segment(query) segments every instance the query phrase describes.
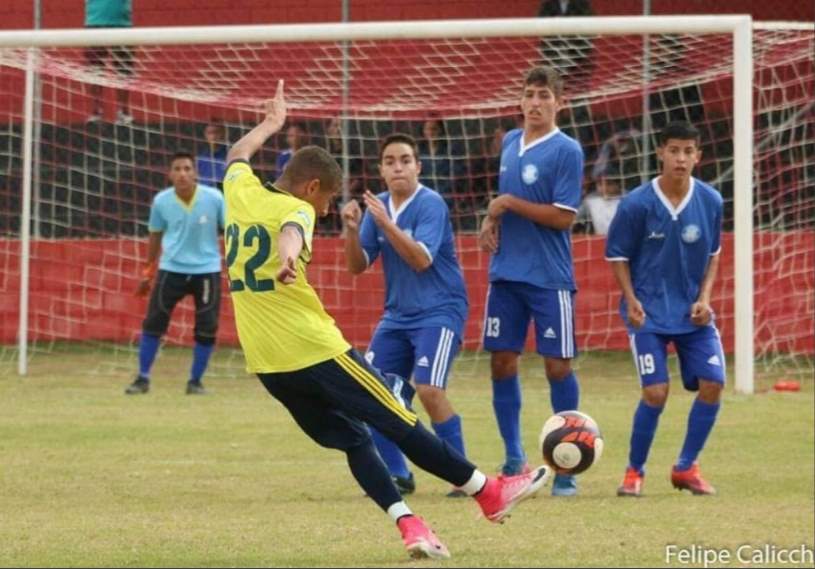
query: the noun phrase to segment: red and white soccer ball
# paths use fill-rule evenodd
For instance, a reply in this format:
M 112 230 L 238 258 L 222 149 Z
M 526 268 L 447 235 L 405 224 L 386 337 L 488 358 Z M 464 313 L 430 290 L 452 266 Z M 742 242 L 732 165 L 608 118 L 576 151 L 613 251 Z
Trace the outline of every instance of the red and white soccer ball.
M 544 423 L 539 439 L 539 447 L 542 451 L 544 461 L 558 473 L 570 475 L 581 473 L 597 462 L 602 454 L 604 442 L 597 423 L 587 414 L 576 411 L 566 411 L 555 414 Z

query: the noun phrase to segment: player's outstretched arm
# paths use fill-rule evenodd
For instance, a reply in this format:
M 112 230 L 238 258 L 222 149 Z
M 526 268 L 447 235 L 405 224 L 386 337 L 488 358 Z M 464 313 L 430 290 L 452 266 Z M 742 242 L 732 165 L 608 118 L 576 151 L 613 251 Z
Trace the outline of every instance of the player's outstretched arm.
M 534 203 L 509 194 L 504 194 L 491 200 L 488 206 L 488 216 L 496 220 L 506 212 L 510 211 L 541 225 L 560 230 L 568 230 L 574 222 L 576 216 L 575 212 L 548 204 Z
M 286 116 L 286 104 L 283 91 L 284 81 L 279 80 L 274 98 L 267 100 L 264 104 L 266 116 L 264 120 L 238 141 L 230 150 L 227 156 L 227 162 L 229 163 L 235 160 L 249 160 L 262 146 L 268 138 L 280 130 L 285 122 Z
M 611 261 L 612 270 L 616 280 L 621 289 L 626 300 L 627 308 L 627 317 L 630 324 L 636 328 L 640 328 L 645 323 L 646 315 L 640 302 L 635 295 L 631 278 L 630 269 L 628 261 L 622 260 Z
M 295 282 L 297 277 L 296 264 L 302 250 L 303 244 L 303 238 L 301 232 L 296 228 L 292 226 L 285 226 L 281 231 L 278 240 L 278 252 L 281 263 L 281 267 L 277 274 L 277 280 L 282 283 L 287 285 Z

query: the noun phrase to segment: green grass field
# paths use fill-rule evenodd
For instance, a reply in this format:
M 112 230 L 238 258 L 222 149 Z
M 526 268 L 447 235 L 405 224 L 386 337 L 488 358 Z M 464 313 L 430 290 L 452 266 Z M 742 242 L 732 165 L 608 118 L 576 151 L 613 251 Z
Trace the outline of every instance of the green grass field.
M 436 563 L 408 561 L 394 525 L 356 486 L 340 453 L 321 449 L 308 440 L 254 378 L 210 379 L 211 396 L 190 397 L 183 394 L 189 350 L 166 350 L 155 367 L 153 390 L 148 396 L 127 397 L 122 394 L 132 375 L 85 373 L 98 367 L 104 353 L 69 352 L 33 358 L 29 377 L 20 379 L 7 367 L 0 371 L 0 566 L 430 566 Z M 582 406 L 602 427 L 606 442 L 604 458 L 580 479 L 580 497 L 554 500 L 547 493 L 521 506 L 506 524 L 496 527 L 479 518 L 473 501 L 445 499 L 447 484 L 417 472 L 418 491 L 408 499 L 413 509 L 428 520 L 454 555 L 446 566 L 665 566 L 667 544 L 735 549 L 742 544 L 812 547 L 815 540 L 815 452 L 812 380 L 806 381 L 802 393 L 763 393 L 750 397 L 727 392 L 719 421 L 702 458 L 703 471 L 720 492 L 715 498 L 699 498 L 672 490 L 667 475 L 682 441 L 691 396 L 681 390 L 677 379 L 652 451 L 642 499 L 619 499 L 614 495 L 626 462 L 630 421 L 639 394 L 628 354 L 592 354 L 581 362 Z M 483 356 L 459 361 L 450 388 L 450 397 L 463 419 L 470 459 L 491 472 L 503 458 L 491 408 L 487 360 Z M 527 451 L 533 455 L 540 427 L 549 414 L 548 389 L 538 357 L 529 355 L 523 361 L 525 404 L 523 418 Z M 766 390 L 770 377 L 759 378 L 759 390 Z

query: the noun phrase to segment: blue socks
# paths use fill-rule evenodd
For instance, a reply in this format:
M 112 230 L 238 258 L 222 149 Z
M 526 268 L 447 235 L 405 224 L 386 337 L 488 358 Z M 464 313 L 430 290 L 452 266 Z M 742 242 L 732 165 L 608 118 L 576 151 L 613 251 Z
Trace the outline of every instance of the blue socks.
M 550 396 L 552 408 L 555 413 L 572 410 L 577 410 L 579 402 L 579 386 L 575 374 L 571 372 L 565 378 L 558 380 L 548 379 L 550 386 Z
M 689 413 L 687 434 L 675 470 L 687 470 L 693 465 L 702 449 L 714 425 L 721 403 L 709 404 L 697 399 L 694 402 Z
M 398 446 L 374 428 L 369 426 L 372 437 L 377 450 L 392 476 L 397 476 L 401 478 L 408 478 L 410 474 L 405 458 Z
M 203 344 L 196 342 L 193 351 L 193 360 L 190 375 L 190 381 L 196 383 L 200 383 L 202 377 L 207 367 L 211 355 L 214 349 L 214 344 Z
M 497 380 L 493 378 L 492 382 L 493 396 L 493 406 L 500 433 L 504 441 L 506 457 L 508 461 L 512 460 L 525 461 L 525 455 L 521 439 L 520 427 L 521 395 L 520 378 L 516 375 L 507 379 Z
M 156 356 L 160 343 L 160 337 L 147 334 L 143 332 L 140 339 L 139 348 L 139 377 L 149 381 L 150 371 Z
M 641 400 L 634 415 L 633 425 L 630 442 L 629 466 L 642 474 L 647 457 L 655 435 L 661 413 L 665 407 L 652 407 Z
M 437 436 L 443 441 L 447 443 L 462 455 L 466 457 L 462 432 L 461 417 L 457 414 L 452 416 L 447 420 L 442 423 L 432 423 L 432 426 Z

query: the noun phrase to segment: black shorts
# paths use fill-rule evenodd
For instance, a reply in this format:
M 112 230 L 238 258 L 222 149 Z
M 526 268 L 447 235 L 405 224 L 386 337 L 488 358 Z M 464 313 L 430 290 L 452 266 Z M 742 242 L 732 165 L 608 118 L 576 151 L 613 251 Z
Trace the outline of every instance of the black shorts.
M 128 76 L 133 74 L 134 61 L 132 49 L 128 46 L 90 46 L 85 49 L 85 57 L 89 66 L 103 68 L 106 66 L 106 61 L 110 61 L 117 73 Z
M 221 293 L 221 273 L 212 273 L 193 275 L 184 274 L 160 270 L 156 276 L 146 316 L 142 328 L 144 333 L 161 337 L 167 330 L 172 312 L 178 302 L 189 294 L 193 295 L 195 306 L 195 322 L 194 333 L 196 342 L 203 344 L 211 344 L 215 342 L 218 325 Z
M 257 374 L 259 378 L 271 395 L 280 401 L 288 410 L 301 429 L 321 446 L 341 450 L 346 450 L 367 442 L 371 438 L 365 423 L 369 424 L 397 444 L 412 432 L 418 420 L 416 414 L 392 391 L 394 386 L 376 370 L 367 363 L 357 351 L 353 349 L 335 358 L 294 372 Z

